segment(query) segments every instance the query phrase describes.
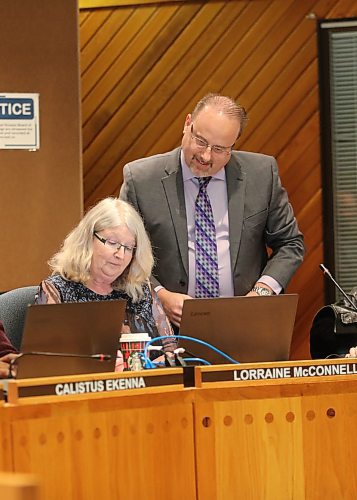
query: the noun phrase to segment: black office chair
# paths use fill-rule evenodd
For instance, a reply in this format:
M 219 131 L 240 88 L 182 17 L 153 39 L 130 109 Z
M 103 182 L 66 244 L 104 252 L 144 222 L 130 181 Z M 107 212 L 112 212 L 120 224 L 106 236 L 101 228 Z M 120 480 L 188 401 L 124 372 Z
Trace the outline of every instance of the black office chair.
M 38 287 L 36 286 L 28 286 L 11 290 L 0 295 L 0 320 L 4 323 L 5 332 L 16 349 L 20 350 L 27 306 L 34 303 L 36 294 Z
M 343 297 L 339 302 L 325 306 L 317 312 L 313 320 L 310 332 L 310 352 L 312 359 L 323 359 L 328 357 L 343 356 L 348 352 L 350 348 L 357 345 L 357 287 L 354 287 L 347 295 L 356 306 L 356 310 L 352 308 L 350 303 Z

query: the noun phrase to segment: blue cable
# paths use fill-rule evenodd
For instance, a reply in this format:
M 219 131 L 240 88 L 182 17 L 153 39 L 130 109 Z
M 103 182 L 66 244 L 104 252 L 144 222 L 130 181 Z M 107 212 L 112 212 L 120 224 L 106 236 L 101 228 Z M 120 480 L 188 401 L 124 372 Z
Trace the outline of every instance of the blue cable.
M 185 358 L 183 359 L 187 362 L 199 362 L 203 364 L 204 365 L 210 365 L 212 364 L 205 360 L 204 359 L 195 357 L 196 358 Z
M 170 338 L 189 340 L 203 345 L 209 348 L 217 353 L 229 361 L 234 364 L 241 364 L 232 358 L 222 351 L 208 343 L 199 339 L 183 335 L 171 335 L 169 336 L 163 336 L 155 337 L 148 342 L 147 343 L 144 352 L 144 367 L 150 369 L 155 367 L 155 363 L 150 360 L 148 356 L 148 347 L 158 340 L 166 340 Z M 211 364 L 206 361 L 198 358 L 196 359 L 206 364 Z M 192 358 L 189 360 L 194 360 Z

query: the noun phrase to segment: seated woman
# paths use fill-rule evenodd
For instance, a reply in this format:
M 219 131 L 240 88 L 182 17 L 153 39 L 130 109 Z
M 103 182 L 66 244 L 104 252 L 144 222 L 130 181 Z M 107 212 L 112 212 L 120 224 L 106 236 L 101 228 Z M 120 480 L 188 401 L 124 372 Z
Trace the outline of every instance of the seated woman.
M 151 287 L 149 280 L 153 264 L 152 248 L 141 218 L 130 204 L 115 198 L 106 198 L 91 209 L 65 239 L 61 248 L 48 262 L 53 274 L 41 283 L 36 299 L 36 304 L 45 304 L 67 302 L 97 301 L 119 299 L 127 299 L 126 318 L 121 332 L 147 332 L 151 337 L 168 336 L 163 345 L 165 351 L 173 350 L 176 346 L 174 339 L 169 337 L 173 332 L 156 294 Z
M 6 334 L 4 330 L 3 324 L 0 320 L 0 378 L 8 377 L 9 373 L 9 364 L 11 360 L 17 357 L 17 352 L 15 348 L 11 343 Z

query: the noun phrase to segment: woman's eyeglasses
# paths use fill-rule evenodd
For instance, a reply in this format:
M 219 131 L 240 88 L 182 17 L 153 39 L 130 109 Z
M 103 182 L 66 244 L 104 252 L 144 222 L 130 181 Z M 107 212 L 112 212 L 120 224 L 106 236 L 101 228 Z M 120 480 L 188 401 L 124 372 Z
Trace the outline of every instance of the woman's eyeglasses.
M 94 232 L 94 236 L 107 247 L 112 250 L 115 251 L 120 251 L 121 248 L 124 248 L 124 253 L 127 252 L 130 254 L 132 254 L 136 247 L 134 246 L 130 246 L 108 239 L 103 238 L 99 236 L 96 232 Z

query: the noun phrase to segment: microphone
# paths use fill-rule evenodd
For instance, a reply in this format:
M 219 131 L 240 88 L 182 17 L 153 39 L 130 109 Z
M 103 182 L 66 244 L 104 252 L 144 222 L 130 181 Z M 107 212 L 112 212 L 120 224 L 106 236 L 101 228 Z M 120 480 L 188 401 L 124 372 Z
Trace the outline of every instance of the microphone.
M 64 353 L 52 352 L 32 351 L 23 352 L 18 354 L 16 358 L 12 359 L 9 364 L 9 378 L 13 378 L 14 375 L 16 375 L 16 371 L 14 373 L 14 368 L 16 370 L 16 366 L 20 358 L 27 356 L 39 356 L 62 357 L 68 357 L 77 358 L 94 359 L 100 362 L 106 361 L 110 361 L 113 357 L 109 354 L 86 354 Z
M 357 312 L 357 307 L 352 300 L 341 287 L 333 277 L 329 270 L 322 264 L 320 264 L 319 267 L 323 272 L 333 283 L 338 289 L 349 303 L 352 306 L 353 310 Z
M 29 352 L 24 352 L 19 354 L 13 361 L 17 360 L 22 357 L 24 356 L 31 355 L 48 356 L 63 357 L 73 357 L 78 358 L 95 359 L 101 361 L 110 361 L 113 357 L 109 354 L 85 354 L 65 353 L 51 352 L 31 351 L 27 351 Z

